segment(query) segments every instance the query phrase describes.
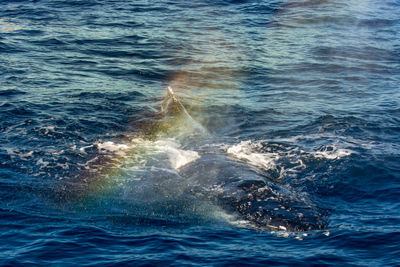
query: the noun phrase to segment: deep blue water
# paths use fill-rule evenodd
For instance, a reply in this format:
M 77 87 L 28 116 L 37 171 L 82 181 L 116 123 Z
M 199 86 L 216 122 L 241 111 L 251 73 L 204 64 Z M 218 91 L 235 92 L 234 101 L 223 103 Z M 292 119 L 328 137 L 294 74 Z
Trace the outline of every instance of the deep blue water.
M 354 265 L 367 266 L 400 265 L 400 2 L 396 0 L 256 1 L 119 1 L 74 0 L 6 1 L 0 3 L 0 265 L 205 265 Z M 242 216 L 196 196 L 197 192 L 182 197 L 180 189 L 188 181 L 184 175 L 171 185 L 185 168 L 209 177 L 217 172 L 219 178 L 226 179 L 233 166 L 245 166 L 266 179 L 304 198 L 323 214 L 324 228 L 305 231 L 276 231 L 252 225 Z M 172 85 L 177 96 L 195 122 L 209 132 L 203 140 L 189 135 L 182 138 L 179 131 L 189 126 L 170 125 L 175 131 L 170 132 L 160 111 L 167 87 Z M 227 159 L 219 165 L 201 166 L 202 155 L 214 154 Z

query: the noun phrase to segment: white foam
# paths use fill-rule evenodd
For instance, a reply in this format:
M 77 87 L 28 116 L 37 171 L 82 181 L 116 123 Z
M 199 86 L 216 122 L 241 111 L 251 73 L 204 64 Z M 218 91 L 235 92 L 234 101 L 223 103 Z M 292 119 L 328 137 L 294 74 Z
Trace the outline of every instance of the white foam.
M 227 153 L 238 159 L 247 161 L 251 164 L 258 167 L 269 169 L 273 169 L 278 165 L 278 161 L 282 158 L 291 159 L 291 163 L 296 163 L 301 169 L 306 167 L 303 161 L 298 156 L 302 154 L 307 154 L 317 158 L 322 158 L 332 160 L 344 158 L 356 153 L 354 150 L 350 149 L 356 145 L 338 142 L 317 149 L 313 151 L 306 152 L 295 147 L 291 148 L 289 147 L 277 152 L 258 152 L 262 147 L 261 142 L 254 142 L 247 140 L 248 141 L 243 141 L 236 145 L 227 148 Z M 295 137 L 288 139 L 279 139 L 279 141 L 296 141 L 302 138 L 307 138 L 303 136 L 304 137 Z
M 318 134 L 302 135 L 296 136 L 289 138 L 285 138 L 275 139 L 278 141 L 292 143 L 296 143 L 296 144 L 305 140 L 313 140 L 317 141 L 320 140 L 331 141 L 332 143 L 323 147 L 323 148 L 316 151 L 308 152 L 317 158 L 324 158 L 329 160 L 340 159 L 351 155 L 356 153 L 352 148 L 362 147 L 367 148 L 371 148 L 371 145 L 363 140 L 350 137 L 342 136 L 331 133 L 316 133 Z
M 93 145 L 89 145 L 87 146 L 86 146 L 79 148 L 79 151 L 83 153 L 86 153 L 86 149 L 93 147 Z
M 104 150 L 110 152 L 114 152 L 112 153 L 124 151 L 130 148 L 128 145 L 124 144 L 119 144 L 109 141 L 101 143 L 102 142 L 96 143 L 96 144 L 99 150 Z
M 189 150 L 184 150 L 179 148 L 179 144 L 176 143 L 171 141 L 165 140 L 162 140 L 154 142 L 156 148 L 158 152 L 165 153 L 167 154 L 171 165 L 174 169 L 178 169 L 185 165 L 194 161 L 200 158 L 198 152 Z
M 277 154 L 269 153 L 260 153 L 254 152 L 253 147 L 254 149 L 254 144 L 249 140 L 247 141 L 243 141 L 238 144 L 228 148 L 227 153 L 232 155 L 237 158 L 246 160 L 255 165 L 263 167 L 267 169 L 270 169 L 275 167 L 275 160 L 279 159 L 279 156 Z
M 331 146 L 332 150 L 329 150 L 312 152 L 313 156 L 317 158 L 323 158 L 331 160 L 345 158 L 343 157 L 347 157 L 354 153 L 352 150 L 343 148 L 338 148 L 335 146 Z
M 147 164 L 148 160 L 153 160 L 152 163 L 155 164 L 164 165 L 168 163 L 172 168 L 176 170 L 196 160 L 201 156 L 195 151 L 182 149 L 179 143 L 175 142 L 173 139 L 168 139 L 155 141 L 147 140 L 140 138 L 134 138 L 126 143 L 117 143 L 109 141 L 95 143 L 95 144 L 100 152 L 109 153 L 119 156 L 121 161 L 125 160 L 125 165 L 127 164 L 130 169 L 134 168 L 139 170 Z M 89 147 L 85 147 L 80 149 L 82 151 Z M 162 162 L 165 158 L 169 162 Z M 154 162 L 155 160 L 159 162 Z
M 279 179 L 290 176 L 296 177 L 298 173 L 307 168 L 306 161 L 303 159 L 311 159 L 338 160 L 349 156 L 356 152 L 351 149 L 354 145 L 341 142 L 337 140 L 329 145 L 312 148 L 308 151 L 302 150 L 299 146 L 289 145 L 283 145 L 275 142 L 270 143 L 263 141 L 255 141 L 247 140 L 232 146 L 226 145 L 224 149 L 228 155 L 233 158 L 247 163 L 262 171 L 266 171 L 271 174 L 271 172 Z M 308 137 L 294 137 L 289 140 L 291 141 L 298 140 L 302 138 L 310 138 Z M 283 139 L 279 139 L 282 143 Z
M 262 153 L 256 152 L 255 148 L 259 147 L 261 143 L 253 143 L 249 140 L 247 141 L 243 141 L 236 145 L 232 146 L 227 149 L 227 153 L 232 156 L 236 158 L 242 160 L 246 160 L 250 164 L 261 168 L 268 169 L 276 169 L 276 161 L 280 158 L 279 154 L 275 153 Z

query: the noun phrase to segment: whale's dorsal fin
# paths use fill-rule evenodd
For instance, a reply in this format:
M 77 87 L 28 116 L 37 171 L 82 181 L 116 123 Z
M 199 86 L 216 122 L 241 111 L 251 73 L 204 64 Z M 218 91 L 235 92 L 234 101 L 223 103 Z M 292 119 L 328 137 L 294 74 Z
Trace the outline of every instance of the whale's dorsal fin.
M 166 98 L 162 101 L 161 106 L 161 110 L 162 112 L 166 112 L 168 109 L 169 104 L 171 99 L 175 102 L 177 102 L 177 100 L 173 91 L 171 87 L 169 85 L 167 88 L 167 94 Z
M 175 102 L 176 100 L 177 102 L 177 100 L 173 91 L 171 87 L 169 85 L 167 88 L 167 98 L 173 98 Z
M 167 113 L 172 100 L 174 104 L 179 110 L 181 112 L 184 114 L 187 120 L 192 126 L 193 127 L 199 129 L 202 134 L 207 135 L 210 133 L 198 122 L 194 119 L 192 117 L 188 112 L 184 106 L 178 99 L 175 94 L 173 90 L 169 85 L 167 88 L 167 94 L 166 98 L 162 101 L 161 106 L 161 111 Z

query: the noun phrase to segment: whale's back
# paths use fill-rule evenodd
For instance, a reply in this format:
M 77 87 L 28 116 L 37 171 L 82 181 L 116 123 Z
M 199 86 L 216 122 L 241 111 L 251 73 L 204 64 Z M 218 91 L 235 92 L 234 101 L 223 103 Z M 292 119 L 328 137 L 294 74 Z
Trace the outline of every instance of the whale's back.
M 179 174 L 192 186 L 192 190 L 202 196 L 214 201 L 227 211 L 238 215 L 252 226 L 261 229 L 292 231 L 303 231 L 321 229 L 325 228 L 327 224 L 323 213 L 310 201 L 303 196 L 291 191 L 283 186 L 273 182 L 264 175 L 246 164 L 237 162 L 224 155 L 212 154 L 206 154 L 196 161 L 183 167 L 179 170 Z

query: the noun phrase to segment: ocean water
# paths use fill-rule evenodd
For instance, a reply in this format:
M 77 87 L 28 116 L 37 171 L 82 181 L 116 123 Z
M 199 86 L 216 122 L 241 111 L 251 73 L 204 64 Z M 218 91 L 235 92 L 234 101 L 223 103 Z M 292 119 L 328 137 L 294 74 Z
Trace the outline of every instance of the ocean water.
M 58 0 L 18 1 L 4 0 L 0 4 L 0 266 L 83 265 L 163 265 L 294 265 L 399 266 L 400 261 L 400 2 L 396 0 L 360 0 L 182 1 Z M 274 197 L 263 195 L 267 188 Z M 166 91 L 169 85 L 173 91 L 173 96 Z

